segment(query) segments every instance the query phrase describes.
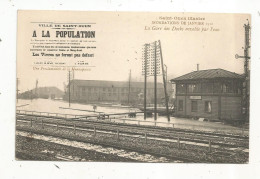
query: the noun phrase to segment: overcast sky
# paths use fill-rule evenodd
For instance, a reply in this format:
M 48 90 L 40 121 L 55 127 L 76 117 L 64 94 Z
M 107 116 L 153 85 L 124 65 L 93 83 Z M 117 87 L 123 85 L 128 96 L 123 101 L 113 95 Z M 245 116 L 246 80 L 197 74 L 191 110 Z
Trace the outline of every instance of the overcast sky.
M 128 80 L 130 68 L 132 72 L 132 80 L 137 81 L 143 81 L 143 76 L 141 75 L 142 57 L 142 49 L 144 44 L 159 40 L 161 41 L 163 59 L 168 68 L 168 79 L 182 75 L 196 70 L 198 63 L 201 70 L 220 68 L 238 73 L 243 73 L 243 59 L 235 59 L 235 54 L 243 55 L 244 37 L 244 31 L 243 24 L 247 23 L 246 18 L 250 20 L 250 16 L 245 14 L 200 14 L 178 13 L 114 13 L 94 12 L 90 13 L 84 12 L 64 12 L 57 13 L 51 12 L 34 14 L 24 13 L 22 18 L 18 18 L 19 22 L 18 27 L 17 76 L 20 80 L 19 85 L 20 92 L 34 88 L 36 79 L 39 81 L 38 86 L 55 86 L 63 90 L 63 83 L 67 81 L 67 71 L 38 71 L 32 70 L 33 64 L 37 58 L 31 55 L 30 48 L 30 42 L 35 25 L 29 22 L 95 22 L 91 29 L 96 31 L 95 45 L 98 48 L 90 52 L 95 54 L 95 58 L 88 58 L 89 65 L 96 67 L 90 67 L 91 71 L 79 72 L 75 72 L 75 79 L 124 81 Z M 220 30 L 214 32 L 210 31 L 204 32 L 200 32 L 152 30 L 144 30 L 146 26 L 151 26 L 164 27 L 165 25 L 152 25 L 151 22 L 158 20 L 159 16 L 176 17 L 196 17 L 205 18 L 204 23 L 213 23 L 213 27 Z M 167 25 L 171 28 L 174 25 Z M 150 76 L 149 80 L 154 80 Z M 175 25 L 177 28 L 181 25 Z M 184 29 L 189 26 L 183 26 Z

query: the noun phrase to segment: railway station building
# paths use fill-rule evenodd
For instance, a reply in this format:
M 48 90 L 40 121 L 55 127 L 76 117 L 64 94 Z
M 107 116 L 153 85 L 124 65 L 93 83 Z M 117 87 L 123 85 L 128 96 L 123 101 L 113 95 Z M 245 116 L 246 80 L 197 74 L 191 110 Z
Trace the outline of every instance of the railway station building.
M 144 82 L 131 82 L 130 85 L 128 81 L 113 81 L 91 80 L 79 80 L 75 79 L 70 82 L 70 95 L 71 101 L 87 103 L 100 103 L 104 102 L 125 104 L 128 103 L 128 97 L 131 104 L 143 104 Z M 147 104 L 152 104 L 154 100 L 154 83 L 150 82 L 147 82 Z M 158 103 L 164 96 L 164 89 L 162 83 L 157 83 L 157 97 Z M 169 84 L 167 89 L 169 94 L 171 94 L 171 84 Z M 65 99 L 68 99 L 69 90 L 67 88 Z
M 205 70 L 195 71 L 178 77 L 170 80 L 172 83 L 176 85 L 176 104 L 175 102 L 176 110 L 176 116 L 179 116 L 193 118 L 204 118 L 210 120 L 239 120 L 243 119 L 242 110 L 242 93 L 244 77 L 242 75 L 222 69 L 211 69 Z

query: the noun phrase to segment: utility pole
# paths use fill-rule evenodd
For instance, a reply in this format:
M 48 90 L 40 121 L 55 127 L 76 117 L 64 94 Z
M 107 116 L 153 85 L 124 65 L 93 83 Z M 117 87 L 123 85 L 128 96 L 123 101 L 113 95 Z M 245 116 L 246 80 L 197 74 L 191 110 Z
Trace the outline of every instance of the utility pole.
M 250 46 L 249 42 L 250 38 L 249 36 L 250 34 L 250 30 L 251 28 L 249 22 L 247 23 L 249 24 L 244 24 L 245 34 L 245 45 L 243 49 L 244 49 L 244 56 L 239 56 L 237 53 L 235 56 L 236 59 L 241 58 L 245 59 L 244 60 L 244 65 L 245 81 L 245 95 L 244 93 L 245 101 L 245 111 L 246 121 L 249 121 L 249 102 L 248 87 L 249 83 L 248 68 L 248 63 L 250 58 L 249 55 L 249 51 L 248 53 Z
M 33 90 L 30 90 L 30 98 L 32 102 L 32 100 L 33 96 L 32 98 L 33 92 Z
M 151 44 L 145 44 L 144 49 L 144 68 L 143 66 L 144 70 L 144 120 L 146 120 L 147 115 L 146 108 L 147 103 L 146 105 L 147 88 L 146 90 L 147 86 L 147 59 L 148 51 L 147 53 L 148 46 Z
M 154 45 L 154 119 L 156 122 L 157 118 L 157 43 L 155 40 Z
M 71 86 L 70 88 L 71 83 L 70 85 L 71 79 L 70 81 L 71 76 L 70 78 L 71 72 L 69 69 L 69 84 L 68 82 L 69 90 L 68 88 L 69 92 L 69 108 L 70 106 L 70 90 Z
M 154 76 L 154 119 L 156 122 L 157 118 L 157 75 L 161 75 L 160 68 L 160 64 L 162 67 L 163 79 L 166 104 L 167 111 L 168 121 L 170 120 L 168 108 L 168 104 L 167 85 L 166 87 L 167 79 L 167 72 L 166 72 L 166 76 L 164 70 L 164 66 L 166 67 L 166 71 L 167 71 L 167 66 L 165 65 L 163 63 L 161 44 L 160 39 L 159 41 L 155 41 L 151 43 L 145 44 L 144 51 L 144 56 L 143 67 L 143 74 L 145 79 L 144 88 L 144 119 L 146 119 L 146 88 L 147 76 Z
M 164 87 L 165 98 L 166 110 L 168 121 L 169 123 L 170 119 L 169 113 L 168 102 L 168 97 L 167 90 L 167 86 L 166 82 L 167 84 L 167 78 L 166 80 L 167 76 L 167 67 L 165 64 L 166 68 L 166 73 L 165 75 L 164 66 L 162 54 L 161 43 L 159 39 L 159 41 L 160 54 L 161 60 L 162 72 Z
M 36 81 L 35 93 L 35 97 L 38 98 L 38 78 Z
M 128 92 L 128 106 L 130 101 L 131 85 L 131 69 L 129 75 L 129 79 Z
M 74 90 L 75 92 L 74 87 L 74 83 L 71 85 L 73 85 L 72 88 L 73 91 L 72 92 L 73 99 L 75 97 L 75 93 Z M 71 80 L 74 80 L 75 76 L 75 73 L 73 68 L 72 71 L 72 75 Z
M 165 74 L 166 82 L 168 82 L 167 75 L 167 67 L 164 63 L 165 70 Z

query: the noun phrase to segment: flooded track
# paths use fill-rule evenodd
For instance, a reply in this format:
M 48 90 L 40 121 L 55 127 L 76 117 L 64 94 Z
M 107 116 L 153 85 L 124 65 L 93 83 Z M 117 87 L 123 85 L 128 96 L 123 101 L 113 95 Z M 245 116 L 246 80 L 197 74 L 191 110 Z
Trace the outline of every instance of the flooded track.
M 47 99 L 39 99 L 27 100 L 19 99 L 19 101 L 17 104 L 17 110 L 22 110 L 44 112 L 51 113 L 70 114 L 75 117 L 75 115 L 80 116 L 97 116 L 97 113 L 93 112 L 93 105 L 89 104 L 72 103 L 70 108 L 67 102 L 61 100 L 59 101 Z M 191 130 L 197 130 L 206 132 L 229 133 L 237 135 L 249 135 L 248 128 L 241 128 L 223 124 L 220 122 L 205 122 L 189 119 L 180 118 L 176 117 L 170 117 L 170 124 L 168 124 L 167 117 L 163 116 L 158 116 L 157 121 L 157 126 L 166 127 L 172 127 L 173 123 L 175 128 Z M 97 107 L 96 111 L 101 112 L 105 114 L 117 113 L 121 113 L 138 112 L 140 109 L 135 108 L 118 105 L 118 106 L 113 105 L 111 106 L 103 106 L 101 104 Z M 136 124 L 140 123 L 140 125 L 154 126 L 154 121 L 153 117 L 148 117 L 145 121 L 143 115 L 144 114 L 137 114 L 133 121 L 129 120 L 125 120 L 125 123 Z M 122 115 L 120 116 L 113 116 L 116 118 L 114 119 L 111 118 L 111 121 L 119 122 L 123 123 L 123 119 L 127 119 L 127 115 Z M 79 110 L 73 110 L 77 108 Z
M 109 157 L 121 157 L 120 161 L 123 159 L 141 162 L 169 162 L 222 163 L 244 163 L 248 161 L 249 139 L 247 133 L 231 130 L 228 132 L 212 130 L 218 125 L 222 127 L 223 125 L 206 122 L 204 128 L 210 130 L 200 130 L 204 122 L 192 121 L 193 127 L 197 125 L 196 129 L 189 129 L 189 123 L 187 128 L 177 127 L 181 123 L 173 124 L 172 122 L 162 121 L 164 118 L 160 117 L 158 121 L 150 121 L 151 119 L 145 121 L 139 120 L 140 115 L 133 119 L 118 115 L 114 116 L 109 116 L 100 119 L 97 114 L 89 113 L 90 109 L 78 111 L 73 111 L 74 113 L 70 114 L 68 113 L 46 112 L 42 110 L 38 111 L 27 111 L 23 109 L 29 106 L 27 105 L 17 108 L 16 119 L 16 128 L 17 132 L 24 132 L 42 137 L 36 139 L 42 142 L 49 142 L 54 145 L 60 145 L 100 153 Z M 59 154 L 55 155 L 55 160 L 65 160 L 72 161 L 85 160 L 77 156 Z M 119 114 L 127 114 L 126 109 L 122 108 Z M 50 154 L 47 148 L 38 155 L 45 153 Z M 70 108 L 61 109 L 59 106 L 60 111 L 66 110 L 68 112 Z M 153 125 L 145 125 L 150 122 Z M 225 126 L 228 128 L 233 129 L 233 127 Z M 60 102 L 57 106 L 64 103 Z M 111 108 L 112 111 L 117 109 Z M 26 137 L 19 134 L 16 135 Z M 114 161 L 112 159 L 107 161 Z

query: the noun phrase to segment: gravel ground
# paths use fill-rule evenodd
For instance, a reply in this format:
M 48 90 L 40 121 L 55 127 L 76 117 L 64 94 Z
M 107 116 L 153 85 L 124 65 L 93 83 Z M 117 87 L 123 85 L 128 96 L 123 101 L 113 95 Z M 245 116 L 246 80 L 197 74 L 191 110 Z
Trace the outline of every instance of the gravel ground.
M 136 160 L 124 158 L 111 154 L 106 154 L 88 150 L 57 144 L 45 141 L 34 139 L 30 137 L 25 137 L 17 135 L 16 138 L 16 158 L 19 160 L 29 160 L 52 161 L 66 160 L 73 161 L 84 161 L 107 162 L 137 162 Z
M 96 137 L 93 137 L 93 133 L 91 133 L 84 131 L 76 131 L 75 135 L 72 129 L 68 129 L 60 128 L 58 130 L 54 127 L 46 127 L 43 129 L 41 129 L 40 125 L 34 125 L 33 127 L 29 127 L 28 124 L 20 124 L 17 126 L 17 130 L 24 130 L 29 131 L 40 134 L 45 134 L 58 137 L 61 136 L 73 140 L 84 142 L 92 143 L 121 148 L 129 148 L 149 153 L 160 153 L 161 155 L 165 155 L 178 158 L 182 158 L 188 162 L 211 163 L 248 163 L 248 153 L 243 152 L 240 150 L 235 150 L 231 152 L 224 148 L 213 149 L 210 153 L 208 147 L 199 146 L 186 144 L 181 144 L 181 148 L 179 150 L 177 143 L 169 142 L 165 141 L 147 140 L 147 143 L 145 143 L 144 137 L 130 137 L 121 135 L 118 141 L 115 133 L 103 134 L 105 133 L 96 133 Z M 115 161 L 120 161 L 119 159 Z M 19 147 L 16 148 L 19 149 Z

